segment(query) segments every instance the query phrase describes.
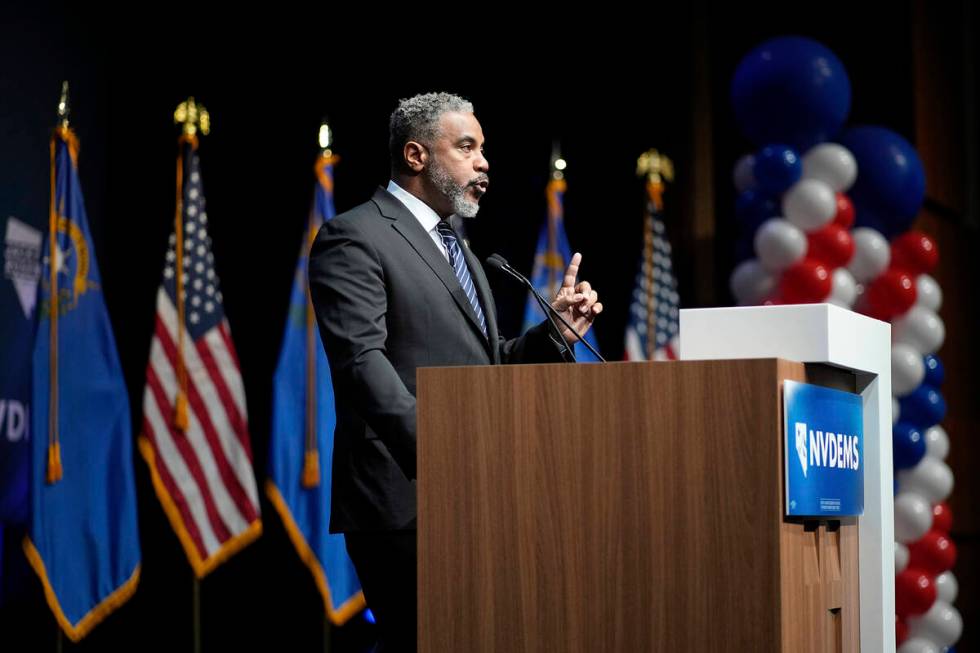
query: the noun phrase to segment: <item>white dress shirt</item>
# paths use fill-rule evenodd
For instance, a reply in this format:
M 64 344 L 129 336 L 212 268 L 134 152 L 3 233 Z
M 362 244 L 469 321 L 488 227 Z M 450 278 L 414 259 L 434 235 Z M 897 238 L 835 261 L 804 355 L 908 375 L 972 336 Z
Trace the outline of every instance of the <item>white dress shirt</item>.
M 443 240 L 437 229 L 437 225 L 441 220 L 437 213 L 420 199 L 398 186 L 394 181 L 390 180 L 386 190 L 402 202 L 423 228 L 429 235 L 446 260 L 450 262 L 449 255 Z

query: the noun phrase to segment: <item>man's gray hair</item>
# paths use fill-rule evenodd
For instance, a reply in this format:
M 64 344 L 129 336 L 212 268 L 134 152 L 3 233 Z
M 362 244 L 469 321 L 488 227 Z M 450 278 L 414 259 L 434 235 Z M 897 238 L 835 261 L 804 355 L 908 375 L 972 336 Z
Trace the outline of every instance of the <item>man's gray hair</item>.
M 473 104 L 463 98 L 449 93 L 439 92 L 416 95 L 407 99 L 402 99 L 391 115 L 389 125 L 389 145 L 392 169 L 404 169 L 403 151 L 405 144 L 410 141 L 417 141 L 429 146 L 438 135 L 439 121 L 443 114 L 451 112 L 473 113 Z

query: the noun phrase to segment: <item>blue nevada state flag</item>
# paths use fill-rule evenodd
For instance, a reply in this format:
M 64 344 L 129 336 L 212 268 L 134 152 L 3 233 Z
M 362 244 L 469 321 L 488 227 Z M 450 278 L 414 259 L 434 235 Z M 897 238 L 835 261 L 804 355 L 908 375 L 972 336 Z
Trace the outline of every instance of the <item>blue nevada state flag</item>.
M 537 291 L 547 299 L 555 297 L 562 283 L 565 271 L 572 258 L 572 251 L 563 224 L 563 198 L 567 183 L 561 179 L 551 179 L 547 187 L 548 215 L 539 236 L 531 277 L 531 281 Z M 523 329 L 526 330 L 546 319 L 545 315 L 533 294 L 529 292 L 525 312 Z M 581 342 L 576 342 L 573 347 L 577 362 L 598 362 L 598 358 Z M 595 338 L 595 329 L 591 328 L 585 335 L 585 340 L 598 350 Z
M 313 316 L 308 287 L 308 252 L 319 227 L 334 216 L 333 193 L 333 167 L 337 157 L 321 156 L 316 165 L 318 181 L 315 192 L 314 204 L 295 274 L 285 335 L 274 379 L 273 418 L 266 492 L 277 510 L 300 557 L 309 568 L 323 599 L 327 615 L 334 624 L 341 625 L 365 606 L 365 600 L 342 535 L 328 533 L 331 492 L 330 475 L 335 421 L 334 395 L 328 363 Z
M 130 405 L 109 319 L 101 291 L 101 282 L 87 222 L 77 169 L 77 140 L 69 128 L 60 127 L 52 138 L 52 194 L 48 236 L 44 244 L 42 279 L 39 292 L 39 319 L 33 357 L 31 500 L 32 517 L 24 547 L 31 564 L 43 584 L 47 601 L 63 631 L 76 642 L 134 593 L 140 573 L 140 552 L 133 464 Z

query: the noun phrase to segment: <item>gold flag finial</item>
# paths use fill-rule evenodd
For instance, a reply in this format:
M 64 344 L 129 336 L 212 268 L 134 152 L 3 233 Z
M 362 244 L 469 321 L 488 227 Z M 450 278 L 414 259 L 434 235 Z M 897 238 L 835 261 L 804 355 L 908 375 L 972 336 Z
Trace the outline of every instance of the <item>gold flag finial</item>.
M 198 131 L 204 135 L 208 135 L 210 130 L 210 119 L 209 114 L 205 107 L 197 103 L 193 97 L 189 97 L 187 101 L 181 103 L 175 111 L 174 116 L 175 124 L 182 125 L 184 135 L 191 137 L 195 136 Z
M 69 84 L 67 80 L 63 80 L 61 93 L 58 105 L 58 118 L 60 126 L 67 129 L 69 126 L 70 113 L 69 90 Z
M 663 211 L 662 197 L 665 189 L 666 183 L 674 181 L 674 167 L 672 161 L 655 149 L 651 149 L 641 154 L 637 161 L 637 176 L 645 179 L 645 183 L 648 196 L 656 211 Z
M 333 133 L 326 118 L 320 124 L 318 135 L 318 141 L 321 152 L 321 156 L 328 158 L 332 156 L 333 138 Z
M 552 170 L 551 175 L 552 179 L 557 180 L 562 180 L 564 177 L 564 172 L 567 167 L 567 163 L 561 154 L 560 142 L 556 140 L 553 143 L 551 162 L 551 166 Z
M 667 157 L 659 152 L 654 148 L 643 153 L 637 160 L 637 176 L 644 177 L 650 182 L 659 183 L 668 182 L 672 182 L 674 178 L 674 167 L 672 161 Z

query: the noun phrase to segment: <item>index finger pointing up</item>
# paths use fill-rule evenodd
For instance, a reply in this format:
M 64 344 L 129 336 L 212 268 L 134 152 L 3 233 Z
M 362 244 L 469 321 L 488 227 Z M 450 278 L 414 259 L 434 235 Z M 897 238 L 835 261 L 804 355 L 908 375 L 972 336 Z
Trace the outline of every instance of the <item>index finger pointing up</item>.
M 573 255 L 568 267 L 565 272 L 562 286 L 574 292 L 578 269 L 582 259 L 582 255 L 576 252 Z

